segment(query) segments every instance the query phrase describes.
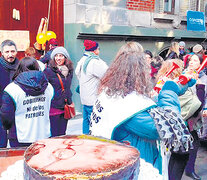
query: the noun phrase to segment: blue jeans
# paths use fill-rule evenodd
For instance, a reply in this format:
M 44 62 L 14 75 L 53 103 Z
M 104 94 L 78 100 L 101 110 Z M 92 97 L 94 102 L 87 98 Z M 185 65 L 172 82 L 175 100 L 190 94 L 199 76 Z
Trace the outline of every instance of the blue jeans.
M 2 123 L 1 125 L 1 120 L 0 122 L 0 148 L 6 148 L 7 146 L 7 134 L 6 130 L 4 130 Z
M 93 106 L 91 106 L 83 105 L 83 129 L 82 127 L 83 134 L 89 134 L 89 130 L 90 116 L 92 112 L 93 108 Z

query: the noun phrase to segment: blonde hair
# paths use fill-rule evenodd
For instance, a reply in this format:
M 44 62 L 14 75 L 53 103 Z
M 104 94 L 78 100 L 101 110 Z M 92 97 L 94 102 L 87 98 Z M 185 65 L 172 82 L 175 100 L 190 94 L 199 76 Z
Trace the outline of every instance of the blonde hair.
M 175 52 L 179 58 L 180 53 L 179 50 L 179 43 L 177 42 L 172 42 L 170 47 L 166 56 L 168 56 L 171 52 Z
M 28 47 L 25 51 L 25 56 L 30 57 L 31 57 L 35 58 L 36 54 L 35 56 L 36 52 L 36 50 L 32 47 Z
M 172 67 L 173 66 L 173 62 L 179 66 L 180 67 L 176 69 L 167 77 L 173 80 L 174 79 L 180 76 L 181 75 L 184 68 L 184 64 L 182 60 L 178 59 L 170 59 L 168 60 L 167 60 L 163 62 L 161 67 L 157 74 L 156 79 L 157 80 L 161 77 L 165 75 Z

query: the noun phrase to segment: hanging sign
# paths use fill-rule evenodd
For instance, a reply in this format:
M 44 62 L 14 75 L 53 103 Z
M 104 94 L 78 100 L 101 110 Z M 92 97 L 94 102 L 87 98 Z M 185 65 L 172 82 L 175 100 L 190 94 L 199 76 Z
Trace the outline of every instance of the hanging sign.
M 19 30 L 0 30 L 0 43 L 4 42 L 3 41 L 8 39 L 14 41 L 17 46 L 17 50 L 20 51 L 24 51 L 29 47 L 30 43 L 29 35 L 29 31 Z
M 196 31 L 205 31 L 206 27 L 205 29 L 205 16 L 203 12 L 195 11 L 187 11 L 187 30 Z

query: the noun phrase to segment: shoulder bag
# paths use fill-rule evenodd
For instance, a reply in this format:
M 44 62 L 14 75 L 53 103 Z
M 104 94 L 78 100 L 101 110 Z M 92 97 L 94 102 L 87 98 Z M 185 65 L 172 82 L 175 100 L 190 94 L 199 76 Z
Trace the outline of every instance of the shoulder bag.
M 66 97 L 65 99 L 64 114 L 64 118 L 66 119 L 70 119 L 74 117 L 75 117 L 76 113 L 75 112 L 75 107 L 73 102 L 69 105 Z M 61 87 L 62 89 L 63 94 L 65 91 L 64 87 L 63 82 L 59 74 L 57 72 L 57 76 L 60 82 Z

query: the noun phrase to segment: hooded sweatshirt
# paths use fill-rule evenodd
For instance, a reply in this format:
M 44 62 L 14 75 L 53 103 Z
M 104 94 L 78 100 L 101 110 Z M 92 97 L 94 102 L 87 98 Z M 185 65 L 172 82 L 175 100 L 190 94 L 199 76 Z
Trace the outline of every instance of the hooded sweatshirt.
M 54 91 L 52 86 L 48 81 L 45 76 L 43 72 L 39 71 L 29 71 L 20 73 L 18 77 L 4 89 L 4 93 L 2 99 L 2 105 L 0 113 L 4 128 L 8 129 L 12 128 L 9 135 L 9 138 L 13 138 L 17 137 L 18 141 L 21 143 L 31 143 L 37 140 L 50 137 L 50 127 L 49 112 L 50 108 L 51 100 L 54 94 Z

